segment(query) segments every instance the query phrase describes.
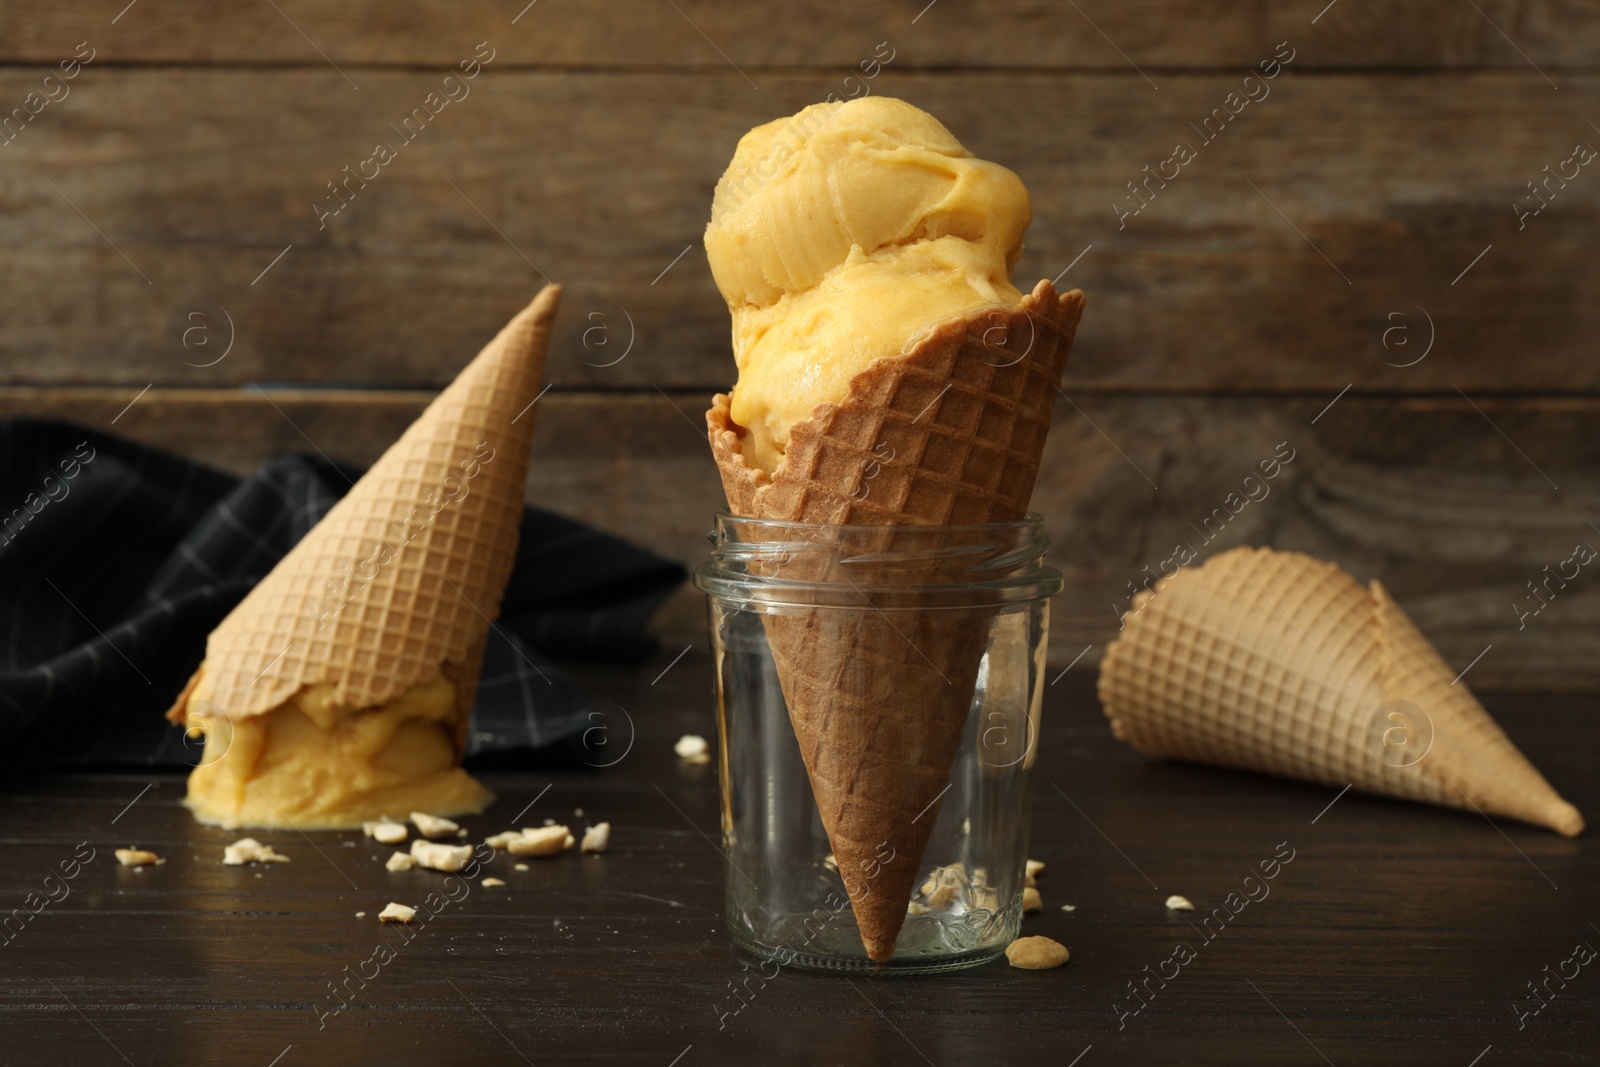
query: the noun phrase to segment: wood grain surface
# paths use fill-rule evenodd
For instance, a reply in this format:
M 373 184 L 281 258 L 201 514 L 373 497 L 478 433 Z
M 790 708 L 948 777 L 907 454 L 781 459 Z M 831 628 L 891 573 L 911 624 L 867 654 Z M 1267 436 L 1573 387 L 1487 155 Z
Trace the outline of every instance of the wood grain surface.
M 733 377 L 726 312 L 700 247 L 714 184 L 743 131 L 824 97 L 836 79 L 817 74 L 770 74 L 756 93 L 735 72 L 520 72 L 489 66 L 408 143 L 399 124 L 443 84 L 440 71 L 366 71 L 355 93 L 332 68 L 83 68 L 72 89 L 1 149 L 0 284 L 7 295 L 0 372 L 5 382 L 217 386 L 255 381 L 436 388 L 549 278 L 567 286 L 549 373 L 557 385 L 602 388 L 726 387 Z M 1243 84 L 1240 72 L 1163 74 L 1156 92 L 1135 75 L 1022 72 L 916 73 L 888 68 L 871 84 L 934 112 L 979 155 L 1010 164 L 1031 188 L 1035 218 L 1016 277 L 1084 288 L 1090 298 L 1070 370 L 1074 381 L 1110 388 L 1213 391 L 1341 388 L 1353 380 L 1382 390 L 1559 392 L 1600 389 L 1591 340 L 1600 329 L 1590 238 L 1600 220 L 1600 178 L 1572 162 L 1540 215 L 1520 220 L 1512 204 L 1539 205 L 1526 185 L 1569 160 L 1578 141 L 1600 143 L 1581 102 L 1600 93 L 1595 75 L 1563 74 L 1560 93 L 1531 72 L 1304 74 L 1290 65 L 1224 128 L 1200 124 Z M 41 83 L 39 70 L 0 68 L 0 101 L 22 100 Z M 378 141 L 397 149 L 382 168 L 368 162 Z M 1180 142 L 1198 154 L 1187 166 L 1168 163 Z
M 0 789 L 0 902 L 17 908 L 84 845 L 95 857 L 0 950 L 0 1064 L 434 1065 L 611 1063 L 658 1067 L 724 1064 L 1243 1064 L 1498 1065 L 1585 1062 L 1600 1034 L 1587 968 L 1534 1013 L 1528 986 L 1561 968 L 1579 942 L 1597 946 L 1594 844 L 1513 823 L 1251 775 L 1147 760 L 1113 740 L 1078 669 L 1048 690 L 1029 854 L 1048 864 L 1039 881 L 1046 909 L 1023 927 L 1067 944 L 1073 959 L 1060 970 L 1027 973 L 998 964 L 950 975 L 888 981 L 783 971 L 763 985 L 750 980 L 723 927 L 716 768 L 683 765 L 670 750 L 681 732 L 713 734 L 706 657 L 695 652 L 650 686 L 669 655 L 633 676 L 584 678 L 629 711 L 635 732 L 629 757 L 604 772 L 562 764 L 488 777 L 501 799 L 488 816 L 466 821 L 475 834 L 501 830 L 531 800 L 524 822 L 610 820 L 615 828 L 609 853 L 533 862 L 528 872 L 488 868 L 509 886 L 471 889 L 407 939 L 374 918 L 389 900 L 416 904 L 445 880 L 432 872 L 386 873 L 383 849 L 357 834 L 258 834 L 292 860 L 263 869 L 223 867 L 222 845 L 237 836 L 195 824 L 180 806 L 181 778 L 140 774 L 31 780 Z M 1600 799 L 1588 762 L 1597 739 L 1588 699 L 1491 693 L 1487 701 L 1512 736 L 1570 799 L 1592 816 Z M 1179 892 L 1207 913 L 1262 862 L 1293 850 L 1266 897 L 1207 940 L 1163 901 Z M 1130 985 L 1159 970 L 1180 941 L 1198 954 L 1135 1015 Z M 393 962 L 348 987 L 341 1012 L 330 989 L 382 945 L 403 945 Z M 167 864 L 141 870 L 118 867 L 111 851 L 132 845 L 155 850 Z M 749 990 L 735 1013 L 732 987 Z
M 1142 584 L 1184 543 L 1202 559 L 1240 543 L 1301 550 L 1342 564 L 1363 581 L 1379 578 L 1458 670 L 1472 664 L 1471 679 L 1498 686 L 1577 688 L 1600 686 L 1600 609 L 1585 573 L 1545 604 L 1528 591 L 1583 541 L 1600 551 L 1600 493 L 1592 474 L 1600 465 L 1600 399 L 1342 396 L 1303 396 L 1201 397 L 1073 392 L 1059 401 L 1033 505 L 1047 519 L 1052 561 L 1068 578 L 1052 609 L 1052 656 L 1065 663 L 1084 651 L 1084 666 L 1095 664 L 1128 606 L 1129 583 Z M 692 566 L 705 558 L 712 516 L 725 502 L 702 430 L 706 393 L 678 391 L 648 395 L 550 392 L 540 401 L 527 500 L 611 530 Z M 106 428 L 243 474 L 280 451 L 314 452 L 359 463 L 373 461 L 432 397 L 426 393 L 152 390 L 129 406 L 137 390 L 46 390 L 0 389 L 0 415 L 51 415 Z M 668 641 L 704 642 L 700 594 L 690 591 L 663 622 Z M 1260 464 L 1291 454 L 1271 480 L 1260 479 Z
M 488 39 L 506 42 L 512 64 L 548 67 L 642 66 L 686 69 L 800 67 L 852 68 L 861 57 L 860 42 L 890 38 L 912 47 L 906 65 L 950 69 L 1107 69 L 1250 66 L 1260 41 L 1312 35 L 1324 46 L 1316 62 L 1333 68 L 1558 67 L 1594 66 L 1600 40 L 1589 6 L 1572 0 L 1478 0 L 1475 6 L 1446 0 L 1370 0 L 1206 5 L 1190 0 L 1083 0 L 1074 7 L 1049 0 L 901 0 L 848 3 L 790 0 L 780 6 L 743 4 L 733 0 L 689 0 L 668 5 L 634 0 L 498 0 L 437 5 L 420 0 L 279 0 L 273 4 L 216 5 L 199 14 L 187 7 L 95 0 L 68 8 L 8 1 L 0 5 L 1 60 L 51 63 L 85 35 L 103 42 L 111 62 L 305 66 L 324 63 L 406 66 L 454 64 L 450 44 Z

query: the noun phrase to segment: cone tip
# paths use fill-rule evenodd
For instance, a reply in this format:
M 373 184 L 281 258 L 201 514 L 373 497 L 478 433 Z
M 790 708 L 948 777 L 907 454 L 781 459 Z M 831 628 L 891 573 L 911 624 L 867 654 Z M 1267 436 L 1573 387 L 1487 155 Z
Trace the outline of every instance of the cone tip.
M 895 939 L 884 940 L 863 934 L 863 943 L 869 957 L 872 961 L 880 963 L 887 962 L 893 958 L 895 950 Z
M 548 319 L 553 316 L 558 305 L 562 289 L 559 283 L 547 283 L 518 315 L 514 317 L 513 322 L 526 318 L 535 320 Z
M 549 283 L 542 288 L 524 308 L 517 312 L 502 329 L 495 340 L 501 342 L 516 337 L 518 348 L 530 349 L 536 346 L 535 339 L 542 327 L 547 327 L 557 311 L 562 287 L 556 283 Z
M 1559 800 L 1550 806 L 1546 813 L 1545 825 L 1566 837 L 1574 838 L 1582 834 L 1586 826 L 1585 819 L 1575 806 L 1563 800 Z
M 470 366 L 510 365 L 528 368 L 534 379 L 542 380 L 543 368 L 547 353 L 551 328 L 559 303 L 561 286 L 554 282 L 546 285 L 500 329 L 493 339 L 480 351 Z M 532 389 L 538 389 L 540 380 L 531 380 Z M 458 379 L 471 373 L 464 369 Z

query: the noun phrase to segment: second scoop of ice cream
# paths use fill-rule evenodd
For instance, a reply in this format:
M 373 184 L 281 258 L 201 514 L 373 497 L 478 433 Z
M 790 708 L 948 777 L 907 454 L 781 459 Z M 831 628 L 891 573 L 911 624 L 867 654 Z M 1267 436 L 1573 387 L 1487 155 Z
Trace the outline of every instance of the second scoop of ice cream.
M 732 419 L 747 431 L 742 440 L 746 462 L 772 472 L 780 464 L 793 426 L 809 417 L 817 404 L 844 400 L 852 378 L 875 359 L 903 354 L 917 337 L 939 323 L 988 305 L 1014 304 L 1021 296 L 1009 279 L 1032 213 L 1022 180 L 1006 168 L 973 157 L 935 118 L 900 100 L 870 96 L 843 104 L 819 104 L 746 133 L 718 185 L 705 243 L 713 275 L 731 310 L 738 380 L 732 394 Z

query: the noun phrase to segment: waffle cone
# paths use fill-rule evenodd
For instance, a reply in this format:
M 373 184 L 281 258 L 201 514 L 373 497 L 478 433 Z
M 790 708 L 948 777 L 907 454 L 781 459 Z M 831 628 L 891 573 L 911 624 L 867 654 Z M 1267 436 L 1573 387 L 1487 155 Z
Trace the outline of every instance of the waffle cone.
M 1147 754 L 1244 769 L 1515 818 L 1576 837 L 1585 824 L 1579 811 L 1561 798 L 1517 748 L 1377 581 L 1365 590 L 1341 568 L 1297 553 L 1244 547 L 1222 553 L 1196 569 L 1184 570 L 1137 596 L 1122 633 L 1108 648 L 1100 671 L 1099 696 L 1116 736 Z
M 843 403 L 819 405 L 810 418 L 794 427 L 784 460 L 772 474 L 746 464 L 726 395 L 717 395 L 707 416 L 709 436 L 730 508 L 737 515 L 792 522 L 894 527 L 1011 521 L 1024 518 L 1039 466 L 1055 397 L 1085 299 L 1079 290 L 1061 296 L 1044 280 L 1016 306 L 985 310 L 938 326 L 900 357 L 876 361 L 855 377 Z M 892 621 L 863 595 L 862 611 L 801 609 L 763 616 L 769 645 L 812 789 L 870 959 L 891 959 L 971 704 L 989 622 L 966 613 L 904 612 Z M 799 555 L 781 572 L 784 578 L 815 581 L 829 577 L 826 557 Z M 911 585 L 930 577 L 900 569 L 891 581 Z
M 559 286 L 550 285 L 505 326 L 350 490 L 210 634 L 204 661 L 167 716 L 177 723 L 220 716 L 234 723 L 274 711 L 312 685 L 331 689 L 331 706 L 341 714 L 374 708 L 442 675 L 453 683 L 456 759 L 460 762 L 490 621 L 496 618 L 516 554 L 534 416 L 551 324 L 559 299 Z M 441 787 L 438 804 L 463 810 L 481 810 L 490 794 L 457 770 L 458 779 Z M 375 817 L 355 811 L 323 825 Z

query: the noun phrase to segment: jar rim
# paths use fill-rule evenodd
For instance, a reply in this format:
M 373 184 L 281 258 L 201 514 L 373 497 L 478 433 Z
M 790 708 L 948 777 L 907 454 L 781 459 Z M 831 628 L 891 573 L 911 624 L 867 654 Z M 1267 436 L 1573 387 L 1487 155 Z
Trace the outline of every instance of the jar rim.
M 694 586 L 715 597 L 762 605 L 921 610 L 1017 604 L 1047 599 L 1063 587 L 1061 572 L 1043 562 L 1051 543 L 1043 533 L 1043 517 L 1032 511 L 1021 520 L 940 526 L 808 523 L 737 516 L 725 509 L 717 513 L 710 557 L 693 569 Z
M 1041 514 L 1030 509 L 1022 519 L 982 523 L 887 526 L 882 524 L 816 523 L 736 515 L 726 507 L 717 511 L 715 516 L 718 528 L 729 522 L 754 525 L 758 527 L 792 529 L 810 529 L 836 531 L 876 531 L 893 530 L 905 532 L 958 532 L 1013 529 L 1017 530 L 1042 529 L 1044 520 Z M 709 536 L 716 537 L 714 531 Z

